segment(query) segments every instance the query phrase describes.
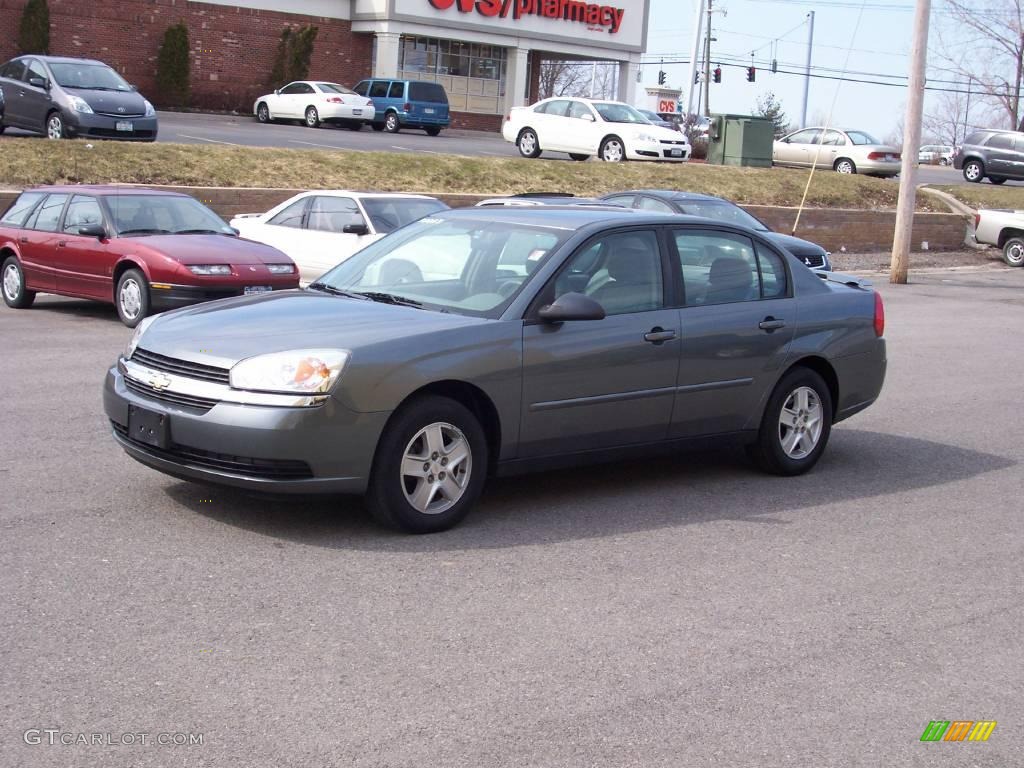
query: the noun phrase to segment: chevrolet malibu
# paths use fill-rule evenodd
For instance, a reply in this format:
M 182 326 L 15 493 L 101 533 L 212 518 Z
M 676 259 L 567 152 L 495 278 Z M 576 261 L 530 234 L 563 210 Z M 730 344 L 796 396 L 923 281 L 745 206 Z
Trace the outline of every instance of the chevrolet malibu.
M 37 291 L 114 303 L 122 322 L 133 328 L 151 312 L 217 298 L 299 287 L 298 269 L 289 257 L 274 248 L 242 239 L 212 211 L 187 194 L 133 188 L 74 185 L 36 188 L 23 192 L 0 218 L 0 253 L 3 301 L 10 307 L 23 310 L 33 304 Z
M 436 532 L 456 524 L 476 502 L 488 476 L 605 459 L 633 451 L 670 450 L 696 438 L 738 438 L 761 468 L 784 476 L 811 470 L 825 449 L 833 425 L 871 405 L 881 392 L 886 365 L 883 307 L 879 295 L 855 278 L 825 272 L 821 278 L 759 232 L 707 219 L 624 210 L 548 207 L 446 210 L 410 224 L 357 253 L 306 289 L 231 299 L 172 312 L 144 321 L 105 378 L 104 405 L 114 438 L 132 458 L 174 477 L 277 492 L 363 494 L 375 518 L 409 532 Z

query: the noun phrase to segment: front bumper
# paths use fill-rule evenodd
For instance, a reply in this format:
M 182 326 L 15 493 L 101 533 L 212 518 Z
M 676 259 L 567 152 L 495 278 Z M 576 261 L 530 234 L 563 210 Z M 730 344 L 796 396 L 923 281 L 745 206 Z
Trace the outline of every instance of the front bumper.
M 137 382 L 130 390 L 123 373 L 116 366 L 108 371 L 103 390 L 104 411 L 111 423 L 114 439 L 136 461 L 176 478 L 275 493 L 364 493 L 377 443 L 390 412 L 361 413 L 350 411 L 333 398 L 316 407 L 275 407 L 217 401 L 212 407 L 185 405 L 165 400 L 174 394 L 166 391 L 141 394 Z M 169 418 L 169 442 L 163 447 L 150 446 L 129 435 L 129 407 L 134 405 Z
M 631 160 L 642 160 L 672 162 L 686 162 L 689 158 L 692 148 L 687 144 L 671 144 L 659 141 L 649 142 L 637 141 L 625 141 L 627 157 Z M 673 154 L 674 150 L 681 152 L 678 156 Z
M 158 116 L 146 117 L 116 117 L 107 115 L 82 113 L 75 111 L 63 111 L 67 134 L 74 137 L 142 141 L 155 141 L 158 133 Z M 117 131 L 117 123 L 131 123 L 132 131 Z
M 151 283 L 150 298 L 151 306 L 156 311 L 162 311 L 214 300 L 244 295 L 246 286 L 190 286 L 161 283 Z M 274 281 L 256 283 L 261 286 L 269 286 L 274 291 L 294 289 L 299 287 L 298 279 L 292 279 L 286 284 L 281 284 Z

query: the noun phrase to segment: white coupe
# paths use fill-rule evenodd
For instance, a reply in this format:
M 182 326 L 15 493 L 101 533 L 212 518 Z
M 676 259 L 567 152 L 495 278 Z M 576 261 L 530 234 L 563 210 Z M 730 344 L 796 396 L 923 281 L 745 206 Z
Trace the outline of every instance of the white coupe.
M 316 128 L 325 123 L 343 123 L 353 130 L 358 130 L 366 123 L 372 122 L 376 114 L 372 100 L 358 94 L 354 90 L 335 83 L 315 81 L 295 81 L 273 92 L 259 97 L 254 103 L 253 112 L 259 123 L 269 123 L 279 119 L 302 120 L 307 127 Z
M 605 161 L 641 160 L 683 162 L 689 159 L 691 148 L 684 134 L 653 124 L 632 106 L 621 102 L 557 97 L 542 100 L 528 107 L 513 107 L 502 127 L 503 138 L 516 145 L 523 157 L 538 158 L 543 151 L 567 152 L 573 160 L 583 161 L 594 155 Z
M 245 238 L 270 245 L 289 255 L 298 266 L 301 284 L 306 285 L 369 244 L 400 227 L 448 207 L 444 202 L 430 196 L 392 193 L 363 193 L 333 190 L 304 192 L 289 199 L 265 213 L 239 214 L 229 223 Z

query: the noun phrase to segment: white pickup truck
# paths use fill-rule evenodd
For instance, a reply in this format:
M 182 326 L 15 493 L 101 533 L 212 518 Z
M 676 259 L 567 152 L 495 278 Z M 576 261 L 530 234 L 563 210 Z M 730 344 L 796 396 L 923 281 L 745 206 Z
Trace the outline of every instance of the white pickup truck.
M 1004 261 L 1010 266 L 1019 267 L 1024 266 L 1024 210 L 979 209 L 975 218 L 975 239 L 978 243 L 997 246 L 1002 249 Z

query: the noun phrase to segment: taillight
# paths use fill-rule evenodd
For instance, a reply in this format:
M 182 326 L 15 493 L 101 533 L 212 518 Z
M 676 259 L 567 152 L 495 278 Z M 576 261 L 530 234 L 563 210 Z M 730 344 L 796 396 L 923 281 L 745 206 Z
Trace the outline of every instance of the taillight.
M 345 104 L 344 100 L 340 97 L 335 96 L 333 97 L 329 97 L 326 99 L 328 103 Z
M 885 152 L 881 152 L 873 151 L 868 154 L 867 157 L 870 160 L 879 160 L 884 159 L 887 157 L 891 157 L 897 160 L 901 159 L 900 153 Z
M 410 103 L 405 103 L 403 106 L 403 110 L 407 112 L 412 110 L 412 106 Z
M 980 224 L 980 220 L 981 218 L 980 213 L 976 213 L 975 216 L 975 230 L 978 230 L 977 229 Z
M 880 294 L 875 291 L 874 298 L 874 317 L 873 324 L 876 337 L 882 337 L 884 332 L 885 324 L 885 315 L 883 302 Z

